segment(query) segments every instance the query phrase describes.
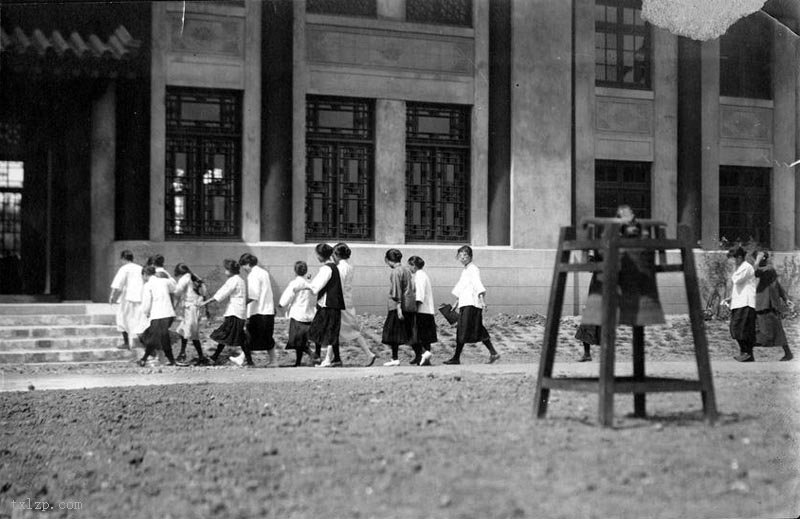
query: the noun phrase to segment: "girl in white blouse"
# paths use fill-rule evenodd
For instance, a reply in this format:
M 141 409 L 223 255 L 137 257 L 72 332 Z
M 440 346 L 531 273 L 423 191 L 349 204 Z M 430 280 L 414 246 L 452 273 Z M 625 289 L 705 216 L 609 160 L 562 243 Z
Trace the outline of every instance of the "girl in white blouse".
M 155 353 L 158 348 L 162 349 L 170 365 L 176 365 L 172 352 L 169 328 L 175 316 L 171 295 L 175 290 L 176 286 L 172 280 L 157 277 L 155 267 L 147 266 L 142 269 L 142 275 L 145 283 L 142 292 L 142 313 L 149 322 L 149 325 L 141 335 L 140 339 L 145 348 L 145 354 L 139 362 L 139 366 L 145 366 L 148 358 Z
M 202 301 L 205 294 L 205 285 L 202 279 L 196 276 L 186 264 L 178 263 L 174 270 L 174 274 L 178 281 L 175 294 L 176 304 L 176 312 L 181 319 L 176 331 L 181 337 L 181 349 L 176 361 L 181 362 L 186 360 L 185 352 L 188 341 L 191 340 L 197 354 L 196 364 L 204 364 L 208 362 L 201 347 L 199 330 L 202 311 L 196 304 Z
M 301 366 L 303 354 L 307 354 L 312 360 L 312 366 L 315 357 L 309 347 L 308 331 L 316 313 L 316 298 L 308 287 L 306 276 L 308 271 L 306 261 L 297 261 L 294 266 L 295 278 L 286 288 L 280 297 L 279 304 L 281 308 L 288 309 L 288 317 L 290 318 L 289 333 L 286 349 L 294 349 L 296 353 L 295 367 Z
M 198 304 L 198 308 L 204 306 L 213 301 L 220 302 L 227 301 L 222 325 L 210 334 L 210 338 L 217 342 L 217 348 L 210 358 L 211 362 L 217 362 L 221 353 L 225 346 L 235 346 L 240 347 L 244 346 L 245 336 L 244 328 L 246 317 L 247 292 L 245 281 L 240 275 L 240 266 L 234 259 L 224 259 L 223 264 L 228 279 L 212 298 Z

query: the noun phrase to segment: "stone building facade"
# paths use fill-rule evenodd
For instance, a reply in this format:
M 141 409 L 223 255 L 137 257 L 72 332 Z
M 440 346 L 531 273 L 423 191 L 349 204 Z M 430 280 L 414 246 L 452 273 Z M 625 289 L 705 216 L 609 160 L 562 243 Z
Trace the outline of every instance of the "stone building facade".
M 123 83 L 115 76 L 96 82 L 89 104 L 97 113 L 89 127 L 89 275 L 84 278 L 62 265 L 60 298 L 104 300 L 119 251 L 130 248 L 139 259 L 159 251 L 170 266 L 181 261 L 216 280 L 222 259 L 251 251 L 269 268 L 277 291 L 290 280 L 296 259 L 314 265 L 313 246 L 319 241 L 350 243 L 357 272 L 355 295 L 360 311 L 383 313 L 387 274 L 382 255 L 390 246 L 425 259 L 439 301 L 446 301 L 460 271 L 454 252 L 459 245 L 472 244 L 486 284 L 491 311 L 515 313 L 545 312 L 558 229 L 588 216 L 606 216 L 619 203 L 630 203 L 640 215 L 666 221 L 672 234 L 680 222 L 691 226 L 702 249 L 717 250 L 722 239 L 755 239 L 777 251 L 792 253 L 800 243 L 799 188 L 792 163 L 799 153 L 798 124 L 797 13 L 771 0 L 762 12 L 740 21 L 720 39 L 702 43 L 683 39 L 645 23 L 635 0 L 249 0 L 209 2 L 152 2 L 147 10 L 117 14 L 139 28 L 146 68 L 134 82 Z M 659 286 L 668 311 L 683 312 L 682 280 L 666 277 Z M 565 311 L 578 311 L 587 280 L 573 279 Z M 10 36 L 15 29 L 5 16 L 3 28 Z

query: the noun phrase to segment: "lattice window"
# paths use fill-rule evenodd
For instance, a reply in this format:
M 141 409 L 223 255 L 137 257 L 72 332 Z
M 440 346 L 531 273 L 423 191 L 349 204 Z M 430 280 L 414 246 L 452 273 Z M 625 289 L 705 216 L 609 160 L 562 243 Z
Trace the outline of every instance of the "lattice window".
M 751 16 L 736 22 L 720 39 L 720 94 L 724 96 L 766 99 L 772 99 L 771 82 L 771 26 L 758 16 Z
M 463 242 L 468 240 L 470 145 L 469 107 L 417 104 L 408 103 L 407 109 L 406 186 L 406 240 L 410 242 L 447 241 Z
M 306 239 L 337 239 L 366 240 L 371 239 L 373 232 L 373 206 L 372 185 L 374 173 L 374 150 L 373 105 L 368 100 L 321 97 L 309 97 L 307 101 L 307 124 L 306 231 Z
M 439 24 L 461 26 L 472 26 L 472 0 L 406 0 L 406 21 L 413 22 Z
M 376 17 L 377 11 L 376 0 L 307 0 L 306 7 L 306 11 L 310 13 L 347 16 Z
M 20 161 L 10 161 L 0 160 L 0 258 L 20 259 L 21 255 L 21 207 L 24 179 L 24 163 Z
M 719 182 L 720 209 L 719 220 L 719 234 L 721 240 L 745 242 L 751 240 L 769 248 L 770 242 L 770 210 L 771 206 L 770 187 L 770 168 L 764 168 L 729 166 L 721 166 Z
M 166 236 L 170 238 L 230 238 L 239 236 L 241 203 L 240 173 L 241 153 L 241 93 L 232 91 L 187 89 L 168 89 L 167 97 L 166 186 L 165 213 Z
M 630 206 L 637 217 L 646 219 L 651 217 L 651 164 L 647 162 L 597 160 L 595 164 L 595 215 L 599 217 L 614 217 L 619 205 L 625 204 Z
M 596 85 L 633 89 L 650 89 L 652 53 L 651 44 L 651 27 L 641 18 L 641 2 L 637 0 L 595 0 L 595 19 Z

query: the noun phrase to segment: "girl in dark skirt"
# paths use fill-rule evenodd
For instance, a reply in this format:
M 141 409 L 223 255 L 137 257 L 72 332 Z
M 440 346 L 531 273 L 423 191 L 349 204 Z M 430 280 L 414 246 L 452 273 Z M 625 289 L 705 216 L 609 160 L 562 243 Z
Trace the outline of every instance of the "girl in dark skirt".
M 345 309 L 344 297 L 339 272 L 332 258 L 333 249 L 329 244 L 319 243 L 315 249 L 318 261 L 323 264 L 315 277 L 306 288 L 295 287 L 294 291 L 309 290 L 317 297 L 317 311 L 311 324 L 308 334 L 309 339 L 326 348 L 326 356 L 319 367 L 338 367 L 342 365 L 339 353 L 339 338 L 341 323 L 341 311 Z
M 385 255 L 385 264 L 391 268 L 390 283 L 387 317 L 383 326 L 382 343 L 391 346 L 392 359 L 384 364 L 384 366 L 396 366 L 400 364 L 398 357 L 400 344 L 408 344 L 415 348 L 415 362 L 419 364 L 420 354 L 414 346 L 417 342 L 415 338 L 416 306 L 416 300 L 411 270 L 401 264 L 402 254 L 398 249 L 389 249 Z
M 431 344 L 438 341 L 436 326 L 434 316 L 434 302 L 431 281 L 424 269 L 425 261 L 419 256 L 412 256 L 407 262 L 413 275 L 417 308 L 415 337 L 416 335 L 416 344 L 415 353 L 420 354 L 419 366 L 430 366 L 431 352 Z
M 313 355 L 309 348 L 308 332 L 316 312 L 316 299 L 308 288 L 308 284 L 305 278 L 307 271 L 307 264 L 303 261 L 296 261 L 294 268 L 296 277 L 285 289 L 279 301 L 280 307 L 287 309 L 290 320 L 288 341 L 286 346 L 287 350 L 293 349 L 296 353 L 295 367 L 300 366 L 304 352 L 313 359 Z M 299 290 L 295 291 L 296 286 Z
M 576 331 L 575 338 L 583 343 L 583 355 L 578 360 L 578 362 L 588 362 L 592 360 L 591 353 L 591 345 L 599 345 L 601 338 L 601 327 L 597 325 L 581 324 Z
M 793 359 L 793 355 L 789 347 L 781 319 L 780 310 L 789 299 L 778 281 L 776 271 L 768 262 L 768 252 L 762 251 L 756 254 L 755 261 L 755 270 L 754 274 L 757 280 L 755 301 L 756 321 L 756 346 L 766 347 L 779 346 L 783 348 L 784 354 L 780 361 L 788 361 Z
M 483 342 L 490 354 L 487 363 L 494 363 L 501 357 L 493 346 L 488 333 L 482 322 L 482 309 L 486 307 L 484 298 L 486 290 L 481 281 L 478 267 L 472 261 L 474 255 L 470 246 L 462 246 L 458 251 L 456 258 L 464 267 L 459 280 L 451 293 L 456 297 L 456 303 L 452 306 L 459 309 L 459 320 L 457 326 L 456 350 L 452 358 L 443 363 L 448 364 L 460 364 L 460 356 L 466 343 Z
M 246 287 L 244 279 L 239 275 L 240 271 L 239 263 L 232 259 L 225 259 L 223 263 L 227 280 L 212 298 L 197 304 L 201 307 L 206 305 L 213 301 L 218 302 L 227 301 L 223 323 L 210 334 L 210 338 L 217 342 L 217 349 L 209 359 L 213 362 L 218 362 L 221 353 L 225 346 L 234 346 L 243 347 L 245 343 L 245 333 L 244 329 L 246 317 Z
M 141 335 L 140 339 L 145 348 L 144 356 L 139 361 L 139 366 L 145 366 L 148 358 L 155 355 L 157 349 L 162 349 L 170 365 L 176 365 L 172 352 L 169 328 L 173 321 L 175 316 L 171 298 L 171 294 L 175 292 L 175 283 L 170 280 L 157 277 L 155 267 L 147 266 L 142 269 L 142 274 L 145 281 L 142 292 L 142 313 L 149 322 L 149 325 Z
M 736 268 L 732 276 L 732 291 L 730 299 L 727 301 L 731 309 L 730 331 L 732 338 L 738 342 L 741 353 L 733 358 L 741 362 L 754 362 L 753 349 L 756 337 L 755 328 L 756 313 L 755 308 L 755 295 L 756 281 L 753 267 L 746 260 L 746 253 L 742 247 L 738 247 L 728 252 L 728 258 L 734 258 Z

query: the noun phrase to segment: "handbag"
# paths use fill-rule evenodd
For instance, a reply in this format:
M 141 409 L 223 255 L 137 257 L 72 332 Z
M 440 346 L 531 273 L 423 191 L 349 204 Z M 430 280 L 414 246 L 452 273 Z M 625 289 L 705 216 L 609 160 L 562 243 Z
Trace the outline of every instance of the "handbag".
M 450 304 L 443 304 L 439 306 L 439 311 L 444 317 L 450 325 L 458 323 L 460 313 L 456 312 Z

